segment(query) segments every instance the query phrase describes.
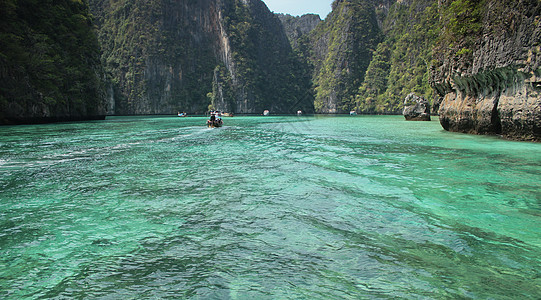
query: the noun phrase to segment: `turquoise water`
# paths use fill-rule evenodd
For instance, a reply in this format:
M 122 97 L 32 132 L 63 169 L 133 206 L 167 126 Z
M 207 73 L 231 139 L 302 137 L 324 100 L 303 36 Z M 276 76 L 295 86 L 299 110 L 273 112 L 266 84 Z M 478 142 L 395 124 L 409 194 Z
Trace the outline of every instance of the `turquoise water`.
M 206 129 L 204 118 L 116 117 L 105 121 L 32 126 L 0 127 L 0 299 L 365 299 L 540 299 L 541 291 L 541 144 L 505 141 L 497 138 L 443 132 L 438 122 L 406 122 L 395 116 L 363 116 L 355 117 L 227 117 L 223 128 Z

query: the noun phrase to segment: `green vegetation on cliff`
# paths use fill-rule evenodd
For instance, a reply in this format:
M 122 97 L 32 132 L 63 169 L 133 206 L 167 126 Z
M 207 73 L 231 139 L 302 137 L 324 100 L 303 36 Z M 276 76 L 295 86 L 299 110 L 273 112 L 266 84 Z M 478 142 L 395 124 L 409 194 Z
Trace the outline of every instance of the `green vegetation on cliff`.
M 2 0 L 0 4 L 0 123 L 39 122 L 50 120 L 62 120 L 92 118 L 105 114 L 103 101 L 104 97 L 99 58 L 99 46 L 92 27 L 92 21 L 86 1 L 74 0 L 41 1 L 33 0 Z
M 204 112 L 208 104 L 207 93 L 212 87 L 212 71 L 216 64 L 209 35 L 204 33 L 202 28 L 197 28 L 198 24 L 188 22 L 189 12 L 184 11 L 183 16 L 184 3 L 172 3 L 160 0 L 145 1 L 141 0 L 123 0 L 119 1 L 91 0 L 92 9 L 97 18 L 99 37 L 103 51 L 102 59 L 116 90 L 115 97 L 115 114 L 142 114 L 173 113 L 180 110 L 195 112 Z M 201 6 L 196 2 L 190 2 L 185 4 L 189 11 L 196 12 Z
M 327 113 L 343 113 L 353 109 L 363 113 L 388 114 L 397 114 L 401 112 L 403 99 L 412 92 L 430 99 L 434 92 L 429 84 L 429 72 L 432 61 L 432 50 L 440 34 L 438 1 L 429 0 L 394 1 L 382 0 L 336 0 L 333 4 L 333 10 L 326 20 L 310 33 L 310 37 L 299 40 L 298 48 L 310 61 L 313 67 L 313 79 L 316 98 L 315 107 L 318 112 Z
M 309 69 L 307 65 L 291 48 L 278 17 L 269 12 L 267 8 L 258 1 L 252 1 L 247 4 L 240 0 L 234 0 L 234 9 L 226 10 L 225 26 L 230 38 L 235 74 L 239 84 L 236 88 L 246 91 L 244 96 L 248 99 L 249 103 L 247 110 L 253 112 L 262 112 L 265 108 L 277 113 L 292 113 L 300 109 L 313 112 L 313 96 L 309 91 L 311 86 Z M 242 111 L 241 107 L 232 107 L 232 111 Z M 233 100 L 224 100 L 228 102 L 236 102 Z M 237 96 L 243 93 L 237 92 Z
M 438 3 L 431 0 L 414 0 L 408 4 L 396 3 L 392 6 L 383 23 L 385 41 L 378 45 L 366 74 L 365 80 L 360 87 L 356 96 L 356 110 L 362 113 L 391 114 L 401 113 L 404 99 L 409 93 L 414 93 L 427 99 L 432 99 L 433 91 L 429 84 L 430 67 L 432 63 L 432 50 L 440 32 Z
M 276 112 L 289 112 L 299 103 L 308 108 L 314 105 L 310 91 L 310 77 L 304 62 L 293 53 L 277 17 L 272 14 L 260 0 L 243 1 L 239 0 L 177 1 L 155 0 L 151 1 L 135 0 L 108 1 L 104 0 L 91 0 L 91 5 L 98 21 L 99 38 L 103 49 L 102 59 L 117 91 L 115 101 L 115 114 L 165 114 L 186 111 L 190 113 L 204 113 L 210 105 L 218 109 L 241 113 L 254 113 L 268 108 Z
M 441 102 L 439 106 L 440 122 L 445 130 L 482 134 L 495 134 L 514 139 L 541 140 L 541 112 L 539 108 L 541 104 L 541 66 L 540 46 L 541 36 L 541 27 L 539 20 L 541 13 L 541 0 L 480 0 L 456 0 L 443 2 L 440 4 L 442 33 L 436 44 L 434 52 L 434 63 L 431 74 L 431 80 Z
M 404 98 L 411 93 L 433 100 L 435 94 L 442 96 L 454 89 L 449 82 L 450 74 L 473 77 L 480 71 L 525 64 L 519 71 L 533 87 L 541 73 L 535 61 L 538 50 L 537 40 L 541 2 L 534 0 L 513 1 L 471 0 L 334 0 L 332 13 L 323 21 L 313 15 L 297 17 L 273 15 L 261 0 L 149 0 L 89 0 L 95 20 L 90 14 L 85 0 L 5 0 L 0 2 L 0 117 L 1 121 L 37 118 L 80 118 L 105 114 L 104 65 L 107 72 L 110 114 L 169 114 L 179 112 L 204 113 L 209 106 L 237 113 L 259 113 L 266 108 L 276 113 L 292 113 L 300 109 L 308 112 L 341 113 L 354 109 L 361 113 L 396 114 L 401 112 Z M 482 82 L 459 87 L 471 94 L 481 91 L 494 80 L 482 76 L 475 79 Z M 516 31 L 525 32 L 518 38 L 510 39 Z M 98 39 L 93 30 L 93 24 L 97 25 Z M 504 80 L 512 81 L 504 71 Z M 493 53 L 507 53 L 493 58 Z M 530 45 L 521 46 L 526 39 Z
M 315 68 L 314 77 L 315 90 L 316 94 L 315 107 L 317 112 L 346 112 L 354 107 L 355 96 L 359 87 L 363 81 L 365 73 L 372 58 L 372 52 L 377 46 L 383 37 L 378 25 L 372 2 L 367 0 L 336 0 L 333 4 L 333 10 L 326 20 L 319 25 L 312 33 L 311 39 L 312 51 L 312 60 Z

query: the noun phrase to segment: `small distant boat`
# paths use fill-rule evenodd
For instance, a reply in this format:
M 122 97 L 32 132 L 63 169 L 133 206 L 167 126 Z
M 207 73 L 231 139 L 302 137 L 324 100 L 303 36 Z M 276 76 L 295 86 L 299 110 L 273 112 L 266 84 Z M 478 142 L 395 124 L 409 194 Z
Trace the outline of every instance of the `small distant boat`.
M 234 117 L 234 113 L 230 112 L 232 113 L 223 113 L 223 116 L 226 117 Z
M 187 115 L 188 114 L 184 112 L 180 113 L 179 111 L 178 116 L 179 117 L 186 117 Z
M 298 117 L 299 116 L 303 114 L 302 110 L 298 110 L 297 113 Z
M 352 110 L 351 112 L 350 110 L 350 115 L 352 116 L 356 116 L 357 115 L 356 111 Z
M 265 116 L 269 116 L 270 115 L 270 111 L 268 110 L 264 110 L 263 115 Z

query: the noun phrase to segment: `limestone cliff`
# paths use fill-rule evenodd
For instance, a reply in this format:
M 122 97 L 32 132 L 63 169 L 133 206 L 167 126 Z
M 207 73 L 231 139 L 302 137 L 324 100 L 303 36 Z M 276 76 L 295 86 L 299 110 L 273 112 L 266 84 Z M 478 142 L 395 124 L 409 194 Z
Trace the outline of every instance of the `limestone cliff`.
M 429 83 L 429 66 L 432 60 L 432 49 L 439 34 L 439 9 L 437 0 L 335 0 L 332 5 L 333 9 L 327 18 L 321 22 L 307 36 L 297 29 L 303 18 L 281 17 L 292 44 L 310 63 L 312 67 L 316 110 L 321 113 L 346 113 L 352 110 L 365 114 L 400 114 L 403 109 L 403 99 L 410 93 L 421 95 L 427 99 L 432 98 L 433 90 Z
M 118 92 L 112 98 L 115 114 L 171 114 L 181 110 L 191 113 L 205 113 L 209 107 L 237 113 L 259 113 L 265 109 L 270 109 L 276 112 L 287 112 L 295 104 L 311 105 L 311 99 L 305 97 L 306 84 L 299 81 L 297 62 L 278 18 L 272 14 L 261 0 L 208 0 L 194 1 L 188 0 L 172 1 L 158 0 L 154 1 L 132 0 L 111 1 L 107 0 L 90 0 L 91 5 L 98 21 L 99 36 L 103 50 L 102 59 Z
M 403 99 L 411 93 L 419 95 L 426 99 L 433 99 L 433 91 L 429 83 L 429 65 L 432 60 L 432 49 L 439 33 L 439 8 L 436 0 L 403 0 L 401 1 L 381 1 L 376 7 L 379 23 L 384 34 L 384 41 L 377 46 L 374 52 L 363 82 L 356 96 L 356 112 L 367 114 L 396 114 L 402 111 L 403 105 Z
M 26 0 L 15 1 L 14 0 L 0 1 L 0 124 L 42 123 L 60 121 L 99 119 L 105 117 L 105 89 L 101 79 L 103 74 L 99 58 L 99 48 L 92 24 L 92 19 L 84 2 L 63 0 L 41 2 Z
M 313 14 L 308 14 L 301 16 L 292 16 L 288 14 L 277 14 L 284 27 L 287 36 L 293 48 L 297 48 L 299 45 L 299 40 L 300 40 L 308 36 L 317 26 L 322 21 L 319 15 Z
M 309 112 L 313 111 L 313 96 L 309 91 L 311 82 L 309 71 L 305 64 L 293 51 L 280 20 L 272 13 L 261 0 L 224 1 L 224 36 L 228 41 L 232 53 L 230 62 L 223 65 L 227 71 L 226 76 L 215 82 L 212 96 L 214 105 L 218 109 L 240 113 L 260 113 L 267 108 L 274 113 L 293 113 L 300 109 Z M 220 88 L 219 82 L 231 82 L 221 88 L 230 91 L 217 95 L 215 91 Z M 220 103 L 229 103 L 229 107 L 220 107 Z M 220 79 L 219 75 L 214 77 Z M 233 96 L 227 98 L 228 94 Z
M 90 5 L 96 18 L 100 42 L 102 47 L 102 59 L 111 79 L 114 92 L 110 100 L 111 114 L 146 114 L 175 113 L 180 110 L 192 112 L 197 111 L 205 111 L 208 101 L 206 95 L 211 89 L 212 71 L 218 62 L 218 55 L 227 56 L 218 52 L 220 27 L 215 25 L 220 23 L 220 11 L 213 0 L 195 1 L 155 1 L 133 0 L 112 1 L 106 0 L 91 0 Z
M 313 79 L 316 93 L 315 105 L 316 111 L 323 113 L 340 113 L 349 112 L 355 105 L 355 95 L 364 79 L 365 73 L 372 58 L 372 52 L 382 40 L 383 36 L 377 18 L 375 2 L 370 0 L 335 0 L 333 4 L 333 10 L 323 22 L 311 33 L 310 42 L 310 59 L 314 67 Z
M 332 5 L 333 9 L 329 16 L 310 33 L 308 42 L 300 40 L 299 47 L 310 61 L 313 66 L 313 79 L 316 98 L 315 107 L 319 113 L 346 113 L 354 109 L 360 113 L 377 114 L 399 114 L 402 110 L 402 99 L 411 92 L 426 95 L 428 89 L 426 60 L 430 47 L 429 41 L 434 41 L 434 35 L 424 34 L 431 30 L 431 21 L 428 16 L 438 15 L 432 11 L 425 11 L 436 0 L 335 0 Z
M 481 134 L 498 134 L 512 139 L 541 140 L 541 25 L 540 20 L 541 4 L 538 0 L 505 1 L 487 0 L 478 2 L 474 1 L 440 1 L 440 5 L 446 13 L 441 16 L 444 27 L 441 40 L 434 51 L 436 60 L 431 73 L 432 82 L 440 97 L 440 121 L 445 130 Z

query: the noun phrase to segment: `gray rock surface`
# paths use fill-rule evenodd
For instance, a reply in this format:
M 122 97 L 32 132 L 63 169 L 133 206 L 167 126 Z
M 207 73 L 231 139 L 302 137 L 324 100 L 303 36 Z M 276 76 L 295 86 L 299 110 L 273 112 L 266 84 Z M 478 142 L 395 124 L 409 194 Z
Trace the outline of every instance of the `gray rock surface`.
M 90 5 L 95 16 L 106 69 L 114 80 L 114 88 L 108 104 L 110 114 L 132 115 L 149 114 L 171 114 L 181 110 L 190 113 L 205 113 L 211 101 L 214 109 L 239 113 L 257 113 L 267 108 L 284 113 L 292 105 L 286 101 L 296 101 L 295 81 L 292 74 L 296 69 L 289 58 L 294 56 L 292 49 L 280 20 L 271 12 L 261 0 L 250 0 L 236 1 L 232 0 L 126 1 L 108 1 L 90 0 Z
M 429 101 L 412 93 L 405 98 L 404 105 L 403 114 L 406 120 L 411 121 L 431 121 L 431 116 L 430 112 L 431 108 Z
M 541 26 L 540 18 L 541 1 L 504 1 L 490 0 L 484 3 L 481 29 L 477 36 L 469 37 L 474 41 L 469 44 L 453 44 L 452 40 L 445 41 L 435 52 L 439 63 L 432 71 L 433 85 L 440 97 L 440 121 L 445 130 L 477 134 L 496 134 L 511 139 L 540 141 L 541 137 Z
M 293 16 L 286 14 L 276 14 L 282 23 L 284 27 L 287 36 L 293 48 L 297 48 L 299 39 L 300 39 L 310 33 L 322 21 L 319 15 L 313 14 L 308 14 L 301 16 Z

